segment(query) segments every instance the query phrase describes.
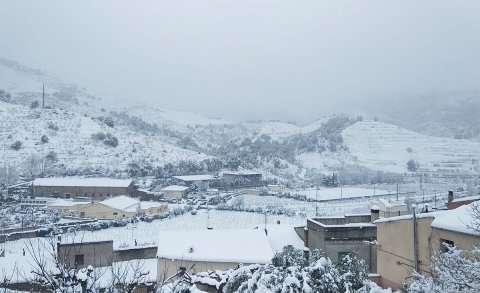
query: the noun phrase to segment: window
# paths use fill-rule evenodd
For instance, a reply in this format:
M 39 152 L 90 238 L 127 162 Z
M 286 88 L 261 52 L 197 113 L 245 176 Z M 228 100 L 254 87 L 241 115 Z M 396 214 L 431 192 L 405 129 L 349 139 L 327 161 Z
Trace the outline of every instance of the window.
M 342 260 L 347 256 L 351 254 L 351 252 L 338 252 L 338 261 L 341 261 Z
M 83 265 L 84 263 L 84 254 L 77 254 L 79 255 L 75 255 L 75 264 L 78 265 Z
M 113 212 L 114 217 L 115 215 L 119 215 L 118 214 L 117 212 Z
M 440 239 L 440 250 L 443 254 L 444 253 L 449 251 L 449 247 L 454 247 L 454 241 L 445 239 Z

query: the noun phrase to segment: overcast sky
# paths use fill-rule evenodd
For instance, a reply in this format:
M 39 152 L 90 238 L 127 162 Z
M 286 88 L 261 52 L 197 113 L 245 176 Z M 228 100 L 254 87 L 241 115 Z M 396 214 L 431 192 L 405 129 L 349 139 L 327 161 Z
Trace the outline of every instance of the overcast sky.
M 437 91 L 477 89 L 480 79 L 480 1 L 320 1 L 247 0 L 237 1 L 220 0 L 124 1 L 117 0 L 47 1 L 0 0 L 0 56 L 43 70 L 66 81 L 120 97 L 150 102 L 167 109 L 181 109 L 229 119 L 295 119 L 301 121 L 312 120 L 328 113 L 355 111 L 372 100 Z

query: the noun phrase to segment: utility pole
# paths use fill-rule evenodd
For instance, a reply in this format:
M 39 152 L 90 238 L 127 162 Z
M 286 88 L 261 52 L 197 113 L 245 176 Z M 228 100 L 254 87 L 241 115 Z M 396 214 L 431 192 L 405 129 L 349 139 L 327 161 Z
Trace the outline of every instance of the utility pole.
M 315 208 L 315 216 L 318 217 L 318 184 L 316 187 L 316 193 Z
M 42 85 L 42 109 L 46 108 L 45 107 L 45 91 L 44 82 Z
M 418 261 L 418 255 L 417 236 L 417 221 L 416 210 L 416 206 L 413 206 L 413 234 L 414 259 L 414 268 L 417 273 L 421 273 L 419 272 Z
M 399 184 L 397 181 L 396 188 L 396 201 L 398 201 L 399 193 Z

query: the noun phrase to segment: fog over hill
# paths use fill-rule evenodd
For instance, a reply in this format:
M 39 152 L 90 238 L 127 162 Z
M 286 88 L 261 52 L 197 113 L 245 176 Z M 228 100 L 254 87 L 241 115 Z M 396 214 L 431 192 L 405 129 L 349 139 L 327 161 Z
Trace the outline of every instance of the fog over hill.
M 258 170 L 273 177 L 296 180 L 313 180 L 322 174 L 329 174 L 347 169 L 364 174 L 379 172 L 400 174 L 408 172 L 407 162 L 413 159 L 420 167 L 419 171 L 450 175 L 478 172 L 480 157 L 480 143 L 473 140 L 435 137 L 406 130 L 396 126 L 360 116 L 332 115 L 306 125 L 279 121 L 255 121 L 233 122 L 184 111 L 173 111 L 157 108 L 144 103 L 117 99 L 110 96 L 93 94 L 84 88 L 66 83 L 39 70 L 34 70 L 10 60 L 0 59 L 0 118 L 2 122 L 2 137 L 5 141 L 8 165 L 16 168 L 18 174 L 41 176 L 60 174 L 105 174 L 119 176 L 135 176 L 146 175 L 165 176 L 169 174 L 210 173 L 230 169 Z M 378 116 L 382 120 L 391 121 L 410 129 L 415 127 L 413 122 L 427 119 L 419 117 L 408 124 L 410 114 L 414 118 L 422 108 L 406 104 L 400 114 L 388 116 L 387 111 Z M 463 110 L 468 114 L 470 109 L 461 100 L 443 107 L 445 117 L 460 117 Z M 438 129 L 422 128 L 420 121 L 416 127 L 423 133 L 441 131 L 450 127 L 453 135 L 460 128 L 451 128 L 448 120 L 437 118 Z M 465 115 L 455 122 L 468 125 L 475 115 Z M 461 128 L 469 133 L 465 138 L 475 137 L 475 127 Z M 42 109 L 42 88 L 45 84 L 45 109 Z M 454 114 L 448 114 L 450 108 Z

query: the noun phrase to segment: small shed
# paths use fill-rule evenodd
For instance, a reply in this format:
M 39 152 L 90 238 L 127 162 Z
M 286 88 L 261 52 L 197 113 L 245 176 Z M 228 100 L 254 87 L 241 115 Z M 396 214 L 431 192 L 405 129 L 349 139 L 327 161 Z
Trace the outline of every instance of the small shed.
M 162 191 L 165 198 L 183 198 L 187 193 L 188 189 L 189 188 L 185 186 L 174 185 L 166 187 L 162 190 Z

